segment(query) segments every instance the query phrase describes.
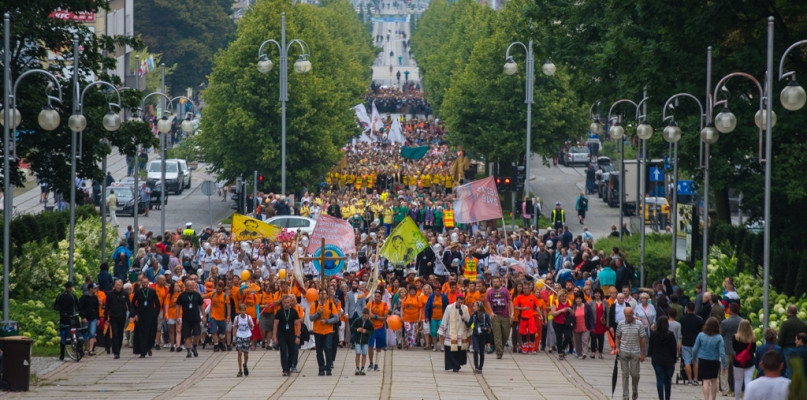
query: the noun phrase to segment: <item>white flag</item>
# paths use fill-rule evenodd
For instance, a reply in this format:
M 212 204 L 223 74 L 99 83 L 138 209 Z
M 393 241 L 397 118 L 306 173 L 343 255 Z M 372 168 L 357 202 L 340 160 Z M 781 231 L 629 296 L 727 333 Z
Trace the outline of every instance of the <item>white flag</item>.
M 388 136 L 388 140 L 392 143 L 398 143 L 405 144 L 405 138 L 402 132 L 402 127 L 400 122 L 398 118 L 395 118 L 392 123 L 390 129 Z
M 363 128 L 367 128 L 370 126 L 371 122 L 364 104 L 359 104 L 353 107 L 355 114 L 360 126 Z
M 363 132 L 358 140 L 359 142 L 368 143 L 372 143 L 372 140 L 368 134 L 369 129 Z
M 372 120 L 371 125 L 373 133 L 374 132 L 378 132 L 382 130 L 384 126 L 384 124 L 380 117 L 379 113 L 376 107 L 375 102 L 373 102 L 372 105 Z

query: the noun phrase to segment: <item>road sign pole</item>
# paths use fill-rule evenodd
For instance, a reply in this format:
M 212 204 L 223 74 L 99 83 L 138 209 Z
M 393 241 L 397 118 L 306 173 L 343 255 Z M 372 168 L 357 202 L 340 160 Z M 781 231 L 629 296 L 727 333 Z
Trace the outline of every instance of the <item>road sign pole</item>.
M 213 226 L 212 206 L 211 204 L 211 196 L 208 196 L 208 200 L 209 216 L 209 224 L 212 229 Z

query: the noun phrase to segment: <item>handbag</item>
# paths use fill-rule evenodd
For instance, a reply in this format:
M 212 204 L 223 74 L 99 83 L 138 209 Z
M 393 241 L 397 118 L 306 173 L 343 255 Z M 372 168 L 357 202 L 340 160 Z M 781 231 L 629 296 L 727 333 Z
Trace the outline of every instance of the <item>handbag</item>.
M 739 353 L 735 356 L 735 360 L 740 364 L 744 366 L 746 366 L 749 361 L 750 361 L 751 357 L 751 343 L 749 343 L 745 349 L 744 349 Z

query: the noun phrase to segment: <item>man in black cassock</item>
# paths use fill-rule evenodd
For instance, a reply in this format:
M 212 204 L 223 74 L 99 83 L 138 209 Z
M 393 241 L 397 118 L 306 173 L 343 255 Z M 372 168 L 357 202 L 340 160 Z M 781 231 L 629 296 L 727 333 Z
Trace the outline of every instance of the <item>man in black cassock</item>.
M 141 280 L 141 285 L 139 289 L 135 290 L 132 304 L 134 308 L 135 312 L 134 320 L 135 324 L 133 350 L 134 354 L 140 354 L 140 358 L 145 358 L 146 354 L 151 356 L 157 332 L 157 322 L 161 307 L 156 291 L 150 288 L 148 278 L 144 276 Z

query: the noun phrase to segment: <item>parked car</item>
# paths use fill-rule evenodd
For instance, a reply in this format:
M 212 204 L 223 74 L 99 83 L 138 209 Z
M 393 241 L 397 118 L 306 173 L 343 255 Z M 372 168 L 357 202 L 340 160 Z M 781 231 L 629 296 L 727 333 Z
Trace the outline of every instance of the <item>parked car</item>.
M 268 223 L 282 228 L 286 228 L 293 231 L 299 230 L 304 233 L 312 234 L 313 231 L 316 224 L 316 220 L 306 217 L 291 215 L 285 215 L 283 216 L 276 216 L 264 221 Z
M 185 181 L 184 172 L 180 167 L 178 160 L 166 160 L 165 165 L 165 171 L 166 193 L 172 191 L 176 194 L 181 194 L 184 189 L 184 183 Z M 150 187 L 154 187 L 155 183 L 162 180 L 161 169 L 162 161 L 158 159 L 150 161 L 147 167 L 147 183 Z
M 109 195 L 113 190 L 117 200 L 117 204 L 116 215 L 123 215 L 134 216 L 134 203 L 135 193 L 132 187 L 125 184 L 114 184 L 107 187 L 105 199 L 109 197 Z M 139 200 L 138 207 L 138 214 L 143 214 L 145 211 L 146 203 L 142 201 L 138 194 L 137 199 Z
M 612 163 L 610 158 L 606 156 L 601 156 L 597 158 L 597 167 L 601 167 L 602 168 L 604 172 L 610 172 L 615 170 L 615 168 Z
M 188 165 L 187 161 L 183 159 L 169 159 L 168 162 L 177 161 L 179 168 L 182 172 L 184 187 L 185 190 L 191 188 L 191 170 Z
M 588 148 L 580 146 L 574 146 L 569 149 L 565 154 L 565 165 L 569 166 L 573 166 L 577 164 L 588 164 L 590 160 L 590 156 Z
M 648 205 L 642 210 L 646 223 L 651 223 L 656 218 L 661 222 L 669 223 L 671 221 L 670 212 L 670 205 L 665 197 L 645 197 L 644 204 Z

